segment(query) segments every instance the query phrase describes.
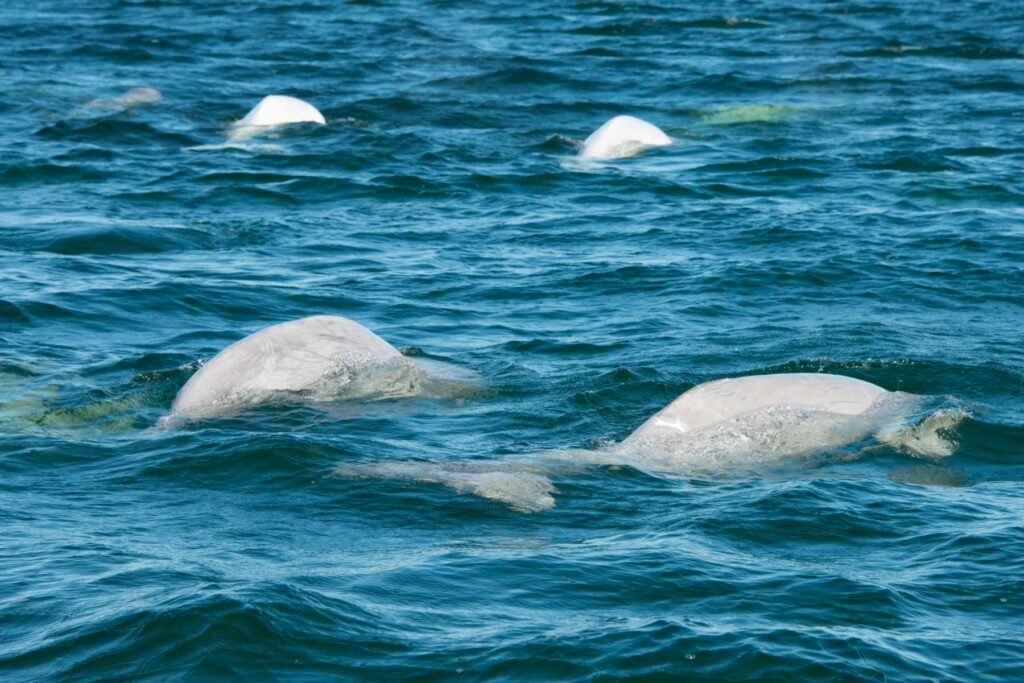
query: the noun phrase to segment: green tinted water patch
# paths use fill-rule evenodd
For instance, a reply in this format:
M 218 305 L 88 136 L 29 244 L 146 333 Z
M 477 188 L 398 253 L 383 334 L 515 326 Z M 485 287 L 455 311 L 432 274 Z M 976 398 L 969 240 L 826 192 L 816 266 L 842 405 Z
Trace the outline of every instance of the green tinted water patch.
M 724 107 L 710 110 L 700 114 L 701 120 L 707 123 L 724 125 L 750 123 L 777 123 L 793 117 L 808 110 L 801 107 L 779 104 L 750 104 Z
M 74 439 L 85 439 L 124 434 L 152 427 L 161 411 L 165 411 L 180 382 L 181 371 L 177 370 L 140 374 L 124 385 L 105 388 L 84 386 L 80 377 L 66 377 L 37 386 L 11 384 L 0 398 L 0 430 L 15 433 L 35 433 Z

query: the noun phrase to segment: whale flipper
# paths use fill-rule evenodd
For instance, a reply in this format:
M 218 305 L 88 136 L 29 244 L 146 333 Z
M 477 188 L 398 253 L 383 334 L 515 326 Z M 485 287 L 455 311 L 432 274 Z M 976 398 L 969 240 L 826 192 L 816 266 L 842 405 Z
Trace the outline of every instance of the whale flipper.
M 556 504 L 552 495 L 558 491 L 549 478 L 550 471 L 529 464 L 510 462 L 469 461 L 465 462 L 402 461 L 396 462 L 362 463 L 345 464 L 335 469 L 333 475 L 352 478 L 367 478 L 438 484 L 446 486 L 461 494 L 466 493 L 505 504 L 515 510 L 523 512 L 537 512 L 552 508 Z
M 633 156 L 651 147 L 671 145 L 673 141 L 660 129 L 656 126 L 633 116 L 619 115 L 608 121 L 589 136 L 584 142 L 578 154 L 579 158 L 598 159 L 612 159 Z

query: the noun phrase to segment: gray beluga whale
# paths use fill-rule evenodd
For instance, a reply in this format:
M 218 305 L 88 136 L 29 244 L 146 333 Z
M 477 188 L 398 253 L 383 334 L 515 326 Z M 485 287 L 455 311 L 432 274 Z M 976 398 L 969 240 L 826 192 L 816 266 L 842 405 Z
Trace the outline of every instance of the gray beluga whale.
M 299 123 L 313 123 L 324 125 L 326 121 L 321 112 L 313 105 L 303 100 L 293 97 L 281 95 L 267 95 L 240 120 L 233 124 L 230 134 L 232 138 L 245 138 L 283 125 Z
M 108 99 L 94 99 L 87 103 L 88 106 L 112 109 L 127 109 L 135 106 L 158 103 L 162 100 L 162 94 L 158 89 L 144 86 L 132 88 L 114 98 Z
M 649 148 L 654 147 L 671 145 L 674 141 L 658 127 L 641 119 L 625 114 L 612 118 L 591 134 L 583 143 L 578 153 L 578 158 L 589 159 L 612 159 L 633 156 Z
M 277 402 L 312 402 L 359 398 L 390 398 L 415 395 L 454 396 L 467 395 L 479 387 L 476 376 L 438 361 L 406 357 L 386 341 L 358 323 L 340 316 L 319 315 L 278 324 L 256 332 L 227 347 L 197 371 L 179 391 L 163 424 L 231 415 L 252 407 Z
M 138 87 L 127 90 L 112 101 L 127 106 L 131 106 L 141 104 L 150 104 L 162 101 L 162 94 L 158 89 L 150 87 Z
M 883 443 L 929 458 L 949 456 L 955 447 L 941 433 L 956 424 L 963 414 L 941 410 L 921 413 L 925 397 L 902 392 L 891 392 L 863 380 L 828 374 L 795 373 L 752 376 L 713 381 L 693 387 L 659 411 L 619 443 L 595 450 L 552 451 L 499 462 L 407 462 L 344 465 L 338 475 L 401 479 L 443 484 L 451 488 L 508 504 L 515 509 L 532 512 L 554 507 L 556 490 L 549 477 L 564 474 L 586 465 L 626 465 L 652 473 L 672 475 L 696 475 L 748 470 L 753 467 L 868 442 Z

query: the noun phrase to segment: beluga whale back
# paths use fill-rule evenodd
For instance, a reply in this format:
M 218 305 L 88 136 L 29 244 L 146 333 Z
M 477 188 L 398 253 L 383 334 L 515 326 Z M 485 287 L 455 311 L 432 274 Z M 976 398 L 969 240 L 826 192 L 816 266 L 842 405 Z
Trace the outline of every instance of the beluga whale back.
M 673 144 L 672 139 L 656 126 L 636 117 L 621 114 L 609 120 L 589 136 L 584 142 L 578 154 L 578 158 L 593 159 L 611 159 L 634 156 L 651 147 L 665 146 Z
M 124 110 L 141 105 L 154 104 L 162 101 L 162 93 L 157 89 L 152 87 L 145 86 L 141 87 L 134 87 L 111 99 L 95 99 L 88 102 L 85 106 L 111 110 Z
M 162 94 L 158 89 L 150 87 L 136 87 L 128 90 L 113 100 L 127 106 L 139 104 L 148 104 L 160 102 L 162 99 Z
M 838 447 L 870 438 L 885 442 L 895 439 L 906 426 L 906 419 L 922 397 L 901 392 L 891 392 L 865 381 L 838 375 L 806 373 L 749 376 L 718 380 L 699 385 L 684 393 L 649 419 L 618 445 L 617 450 L 642 463 L 671 468 L 696 464 L 716 466 L 797 456 Z
M 802 406 L 843 415 L 856 415 L 868 410 L 878 399 L 888 393 L 880 387 L 854 378 L 827 374 L 793 373 L 722 379 L 701 384 L 687 391 L 650 418 L 627 439 L 654 438 L 674 438 L 676 434 L 687 434 L 751 412 L 775 406 Z
M 302 123 L 313 123 L 324 125 L 326 121 L 322 114 L 315 106 L 298 98 L 281 95 L 270 95 L 263 98 L 245 117 L 234 124 L 231 131 L 231 138 L 240 138 L 250 137 L 265 130 L 289 124 Z
M 256 406 L 274 403 L 314 402 L 354 398 L 387 398 L 416 395 L 457 395 L 471 388 L 473 378 L 466 372 L 454 372 L 444 363 L 406 357 L 386 341 L 358 323 L 340 316 L 319 315 L 278 324 L 256 332 L 227 347 L 197 371 L 179 391 L 163 424 L 231 415 Z

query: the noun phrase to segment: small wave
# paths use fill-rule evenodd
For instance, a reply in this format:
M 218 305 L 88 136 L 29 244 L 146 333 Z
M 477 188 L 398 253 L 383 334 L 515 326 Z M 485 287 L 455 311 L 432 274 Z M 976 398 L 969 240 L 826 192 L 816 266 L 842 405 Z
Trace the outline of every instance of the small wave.
M 671 34 L 692 29 L 747 30 L 765 28 L 770 24 L 754 19 L 728 15 L 727 16 L 703 18 L 687 20 L 650 18 L 628 22 L 618 21 L 575 28 L 570 31 L 575 34 L 601 36 L 631 36 L 665 34 Z
M 962 163 L 951 160 L 935 152 L 922 152 L 911 154 L 888 154 L 861 162 L 860 165 L 866 168 L 912 173 L 930 173 L 962 171 L 967 169 Z
M 261 154 L 289 154 L 289 149 L 285 146 L 280 144 L 270 143 L 254 143 L 241 140 L 230 140 L 222 143 L 217 143 L 187 146 L 183 147 L 183 151 L 192 152 L 211 152 L 234 151 L 243 151 Z
M 966 44 L 945 46 L 934 46 L 912 45 L 896 43 L 883 47 L 845 53 L 849 57 L 939 57 L 956 59 L 979 60 L 1015 60 L 1024 58 L 1024 53 L 1014 49 L 995 45 Z
M 82 120 L 73 119 L 60 121 L 40 128 L 36 133 L 38 137 L 49 140 L 81 143 L 88 142 L 107 147 L 112 146 L 143 146 L 148 147 L 158 144 L 185 146 L 195 144 L 196 140 L 191 136 L 158 128 L 148 122 L 129 119 L 123 115 L 109 116 Z

